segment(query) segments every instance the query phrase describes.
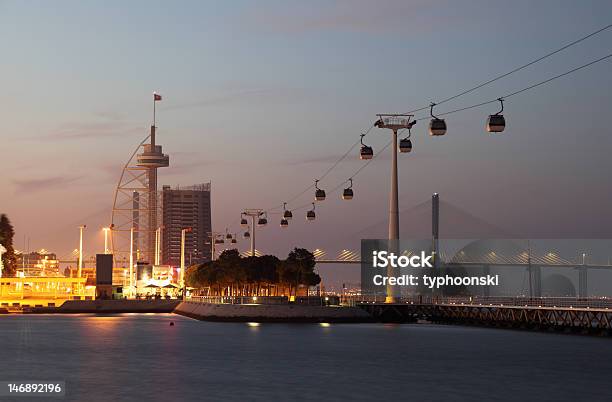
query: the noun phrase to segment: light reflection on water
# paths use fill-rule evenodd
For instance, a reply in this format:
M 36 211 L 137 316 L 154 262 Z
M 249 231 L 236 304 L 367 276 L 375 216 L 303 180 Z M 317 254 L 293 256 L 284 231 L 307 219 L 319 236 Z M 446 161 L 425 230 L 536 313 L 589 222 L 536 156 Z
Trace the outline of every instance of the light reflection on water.
M 75 315 L 22 315 L 0 316 L 0 356 L 2 363 L 1 380 L 47 379 L 64 380 L 67 384 L 67 400 L 90 401 L 136 400 L 143 401 L 228 400 L 371 400 L 376 399 L 409 400 L 533 400 L 602 399 L 608 394 L 605 385 L 612 370 L 612 347 L 609 339 L 447 326 L 358 324 L 260 324 L 203 322 L 168 314 L 145 315 L 125 314 L 111 316 L 79 314 Z

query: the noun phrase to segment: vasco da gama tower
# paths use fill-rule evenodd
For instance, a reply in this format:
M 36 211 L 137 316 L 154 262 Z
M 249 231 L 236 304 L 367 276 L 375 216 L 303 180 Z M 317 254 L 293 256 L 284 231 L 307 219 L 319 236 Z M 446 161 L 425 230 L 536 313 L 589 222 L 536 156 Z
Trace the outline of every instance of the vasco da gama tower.
M 160 215 L 158 205 L 157 176 L 157 169 L 169 166 L 169 156 L 164 154 L 161 145 L 156 144 L 156 131 L 155 104 L 162 99 L 161 95 L 153 93 L 153 123 L 150 128 L 150 133 L 138 146 L 124 166 L 120 179 L 115 192 L 111 221 L 112 238 L 112 244 L 115 266 L 128 267 L 131 260 L 145 262 L 152 264 L 156 262 L 156 256 L 159 256 L 160 241 L 158 235 L 160 227 Z

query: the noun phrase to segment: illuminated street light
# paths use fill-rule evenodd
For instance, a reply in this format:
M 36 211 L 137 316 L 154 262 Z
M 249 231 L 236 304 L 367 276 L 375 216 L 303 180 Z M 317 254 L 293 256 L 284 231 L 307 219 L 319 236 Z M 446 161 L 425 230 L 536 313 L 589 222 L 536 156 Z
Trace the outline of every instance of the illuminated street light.
M 110 229 L 110 227 L 105 227 L 103 228 L 104 236 L 104 254 L 109 254 L 108 241 L 108 236 Z
M 192 231 L 191 227 L 187 228 L 181 229 L 181 250 L 180 273 L 180 285 L 183 290 L 183 298 L 184 300 L 186 295 L 185 282 L 185 245 L 186 233 Z
M 78 272 L 77 277 L 81 278 L 82 274 L 83 262 L 83 231 L 86 227 L 86 225 L 82 225 L 78 227 L 80 231 L 79 252 L 79 257 Z
M 155 235 L 155 246 L 154 261 L 154 265 L 159 266 L 160 264 L 161 244 L 161 233 L 162 227 L 158 227 L 156 230 Z
M 135 292 L 134 291 L 133 275 L 134 261 L 133 257 L 134 255 L 134 228 L 133 225 L 130 229 L 130 241 L 129 264 L 129 275 L 130 273 L 129 282 L 129 292 L 130 296 L 133 296 Z

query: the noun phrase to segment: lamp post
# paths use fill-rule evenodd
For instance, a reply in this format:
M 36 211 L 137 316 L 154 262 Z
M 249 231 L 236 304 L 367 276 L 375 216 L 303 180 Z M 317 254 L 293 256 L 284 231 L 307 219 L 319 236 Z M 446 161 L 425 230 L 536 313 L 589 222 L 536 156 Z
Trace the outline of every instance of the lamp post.
M 211 249 L 211 261 L 215 261 L 216 247 L 216 243 L 217 239 L 220 239 L 223 243 L 223 233 L 219 232 L 213 232 L 207 232 L 207 236 L 208 235 L 210 239 Z
M 133 255 L 134 249 L 133 251 L 134 241 L 134 228 L 133 225 L 130 229 L 130 243 L 129 266 L 129 289 L 130 296 L 134 296 L 134 285 L 133 281 L 134 277 L 133 270 L 134 264 Z
M 185 245 L 186 233 L 192 231 L 191 227 L 187 228 L 181 229 L 181 249 L 180 272 L 180 285 L 183 290 L 183 299 L 184 301 L 186 296 L 185 277 Z
M 110 228 L 109 227 L 105 227 L 103 228 L 104 236 L 104 254 L 109 254 L 108 241 L 108 234 L 110 230 Z
M 393 249 L 399 249 L 399 214 L 398 205 L 399 201 L 398 180 L 398 165 L 397 161 L 398 147 L 398 130 L 405 129 L 410 129 L 417 121 L 410 121 L 413 115 L 406 114 L 378 114 L 378 120 L 375 124 L 378 128 L 385 129 L 390 129 L 392 132 L 392 153 L 390 179 L 389 211 L 388 237 L 390 245 Z M 386 297 L 385 303 L 391 303 L 395 302 L 397 297 L 395 287 L 387 284 Z M 393 269 L 390 265 L 387 272 L 391 277 Z
M 86 225 L 82 225 L 80 226 L 79 227 L 80 234 L 79 247 L 79 257 L 78 272 L 77 276 L 80 278 L 82 276 L 83 260 L 83 231 L 86 227 Z
M 161 242 L 161 233 L 162 227 L 158 227 L 156 230 L 155 235 L 155 251 L 154 264 L 156 265 L 160 265 Z

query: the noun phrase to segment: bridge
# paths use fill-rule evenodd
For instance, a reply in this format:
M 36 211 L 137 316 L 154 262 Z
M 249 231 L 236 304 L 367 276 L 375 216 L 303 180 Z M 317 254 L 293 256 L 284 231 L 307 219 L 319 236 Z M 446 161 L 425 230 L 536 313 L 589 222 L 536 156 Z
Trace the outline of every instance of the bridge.
M 440 298 L 436 299 L 415 298 L 411 299 L 403 299 L 398 303 L 391 304 L 363 301 L 354 304 L 365 310 L 377 320 L 389 323 L 412 323 L 423 321 L 434 323 L 469 325 L 568 333 L 608 336 L 612 335 L 612 299 L 536 298 Z
M 507 269 L 524 269 L 529 277 L 529 294 L 533 297 L 542 297 L 542 269 L 559 269 L 566 268 L 578 270 L 578 287 L 577 296 L 583 298 L 588 297 L 588 286 L 589 270 L 611 270 L 612 266 L 609 262 L 605 263 L 588 263 L 585 254 L 581 254 L 579 259 L 571 260 L 563 257 L 554 251 L 521 250 L 518 246 L 510 253 L 504 252 L 491 247 L 487 250 L 483 250 L 482 247 L 472 247 L 473 244 L 483 241 L 477 241 L 450 255 L 443 252 L 439 254 L 439 263 L 438 268 L 443 269 L 465 268 L 476 269 L 486 275 L 490 273 L 492 269 L 502 268 Z M 314 253 L 317 264 L 362 264 L 360 254 L 353 250 L 343 250 L 331 257 L 322 249 L 316 249 Z M 415 253 L 416 249 L 404 249 L 400 254 L 409 256 Z M 489 296 L 488 288 L 483 288 L 485 296 Z M 518 241 L 512 239 L 513 245 Z

